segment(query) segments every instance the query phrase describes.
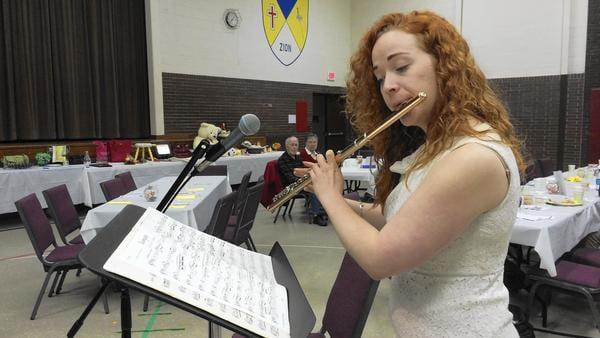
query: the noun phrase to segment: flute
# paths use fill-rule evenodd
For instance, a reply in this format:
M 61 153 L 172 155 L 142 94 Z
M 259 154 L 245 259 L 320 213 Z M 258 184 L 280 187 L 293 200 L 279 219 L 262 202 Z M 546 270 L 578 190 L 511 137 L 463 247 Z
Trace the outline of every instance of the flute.
M 396 113 L 385 121 L 375 129 L 369 133 L 365 133 L 360 137 L 355 140 L 340 153 L 337 154 L 335 158 L 338 165 L 342 163 L 344 159 L 349 157 L 355 152 L 363 147 L 376 136 L 389 127 L 397 121 L 420 103 L 425 100 L 427 95 L 423 92 L 419 92 L 418 95 L 412 98 Z M 311 176 L 307 173 L 300 178 L 295 182 L 286 187 L 278 194 L 274 196 L 272 202 L 267 208 L 268 211 L 272 212 L 284 204 L 304 189 L 311 181 Z

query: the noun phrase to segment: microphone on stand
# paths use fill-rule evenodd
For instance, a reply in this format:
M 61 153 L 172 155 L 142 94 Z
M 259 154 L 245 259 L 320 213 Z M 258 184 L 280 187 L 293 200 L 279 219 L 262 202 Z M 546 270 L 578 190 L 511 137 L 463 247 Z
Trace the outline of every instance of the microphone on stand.
M 238 128 L 232 131 L 228 137 L 211 146 L 207 141 L 197 146 L 192 157 L 186 166 L 177 178 L 159 204 L 157 210 L 165 212 L 175 197 L 187 182 L 194 176 L 205 169 L 213 163 L 228 150 L 240 142 L 246 136 L 254 135 L 260 128 L 260 121 L 256 115 L 251 114 L 247 114 L 242 116 L 239 122 Z M 196 166 L 195 162 L 204 155 L 204 160 Z
M 260 120 L 255 114 L 246 114 L 241 117 L 237 128 L 232 131 L 228 137 L 213 145 L 207 150 L 203 161 L 196 166 L 196 171 L 200 172 L 220 158 L 223 154 L 233 147 L 241 142 L 244 137 L 253 135 L 259 131 L 260 127 Z

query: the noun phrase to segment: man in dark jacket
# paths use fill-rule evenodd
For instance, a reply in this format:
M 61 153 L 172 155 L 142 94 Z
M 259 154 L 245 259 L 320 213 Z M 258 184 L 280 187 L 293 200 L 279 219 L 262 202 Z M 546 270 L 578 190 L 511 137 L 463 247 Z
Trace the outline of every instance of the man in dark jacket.
M 298 151 L 298 147 L 299 145 L 298 140 L 295 136 L 291 136 L 286 139 L 285 143 L 286 151 L 279 157 L 278 162 L 279 170 L 283 186 L 287 186 L 293 183 L 300 178 L 296 176 L 293 173 L 294 168 L 304 167 Z M 313 193 L 308 193 L 310 197 L 310 205 L 312 222 L 325 227 L 327 224 L 327 220 L 326 215 L 321 206 L 321 203 Z

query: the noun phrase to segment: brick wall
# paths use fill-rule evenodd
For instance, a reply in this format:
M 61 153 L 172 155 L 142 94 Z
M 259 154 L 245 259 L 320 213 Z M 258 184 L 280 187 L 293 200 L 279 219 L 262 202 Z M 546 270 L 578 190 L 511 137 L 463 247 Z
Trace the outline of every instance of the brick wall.
M 344 94 L 344 88 L 301 84 L 192 75 L 163 73 L 165 125 L 165 133 L 195 133 L 201 121 L 217 124 L 226 123 L 229 129 L 235 128 L 241 116 L 247 113 L 258 113 L 261 120 L 261 128 L 259 135 L 267 136 L 267 143 L 282 142 L 288 136 L 294 134 L 303 139 L 305 134 L 295 132 L 295 125 L 288 124 L 288 114 L 295 114 L 295 101 L 300 100 L 308 101 L 309 125 L 312 120 L 312 105 L 313 93 L 334 94 Z M 579 164 L 582 153 L 582 138 L 587 127 L 587 120 L 583 118 L 583 91 L 584 77 L 582 73 L 572 75 L 495 79 L 489 80 L 492 86 L 507 105 L 517 132 L 524 142 L 526 156 L 530 158 L 551 158 L 560 168 L 574 162 Z
M 229 78 L 167 73 L 163 73 L 163 90 L 165 133 L 183 133 L 196 132 L 201 122 L 209 122 L 217 125 L 224 122 L 229 130 L 234 129 L 237 125 L 241 116 L 247 113 L 256 114 L 261 120 L 261 129 L 258 135 L 266 136 L 268 143 L 278 142 L 282 143 L 288 135 L 295 135 L 304 140 L 305 133 L 296 133 L 294 124 L 288 124 L 288 115 L 295 114 L 296 100 L 305 100 L 308 104 L 308 118 L 309 126 L 312 120 L 313 93 L 330 94 L 344 94 L 345 88 L 281 82 Z

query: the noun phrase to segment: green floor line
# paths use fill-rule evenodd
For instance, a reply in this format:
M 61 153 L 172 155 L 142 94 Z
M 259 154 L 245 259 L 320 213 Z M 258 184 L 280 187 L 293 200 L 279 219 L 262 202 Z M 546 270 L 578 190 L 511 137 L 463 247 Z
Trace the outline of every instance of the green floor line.
M 146 326 L 145 330 L 143 330 L 144 334 L 143 333 L 142 338 L 147 338 L 148 332 L 152 332 L 149 330 L 151 330 L 154 323 L 161 307 L 162 306 L 162 302 L 159 302 L 155 309 L 154 310 L 152 315 L 149 321 Z
M 171 331 L 182 331 L 186 329 L 184 328 L 167 328 L 163 329 L 159 329 L 143 330 L 132 330 L 129 332 L 134 333 L 147 333 L 152 332 Z M 113 333 L 120 334 L 123 332 L 121 331 L 116 331 Z
M 161 315 L 169 315 L 173 314 L 169 312 L 166 312 L 162 313 L 154 313 L 150 314 L 146 313 L 141 313 L 137 315 L 139 316 L 149 316 L 158 315 L 156 316 Z

